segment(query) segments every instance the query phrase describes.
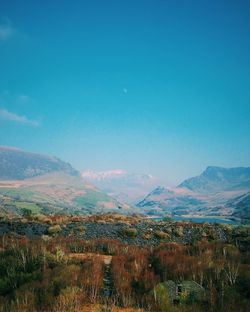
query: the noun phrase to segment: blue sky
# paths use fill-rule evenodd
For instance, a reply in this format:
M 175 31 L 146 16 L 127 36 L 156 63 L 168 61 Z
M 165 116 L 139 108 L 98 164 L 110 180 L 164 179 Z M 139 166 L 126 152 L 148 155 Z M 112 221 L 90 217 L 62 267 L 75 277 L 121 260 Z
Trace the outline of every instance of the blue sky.
M 250 166 L 250 1 L 212 0 L 164 0 L 62 1 L 7 1 L 0 1 L 0 144 L 15 146 L 31 151 L 54 155 L 72 163 L 76 168 L 102 170 L 120 168 L 130 171 L 150 173 L 173 185 L 185 178 L 198 174 L 208 165 L 229 166 Z

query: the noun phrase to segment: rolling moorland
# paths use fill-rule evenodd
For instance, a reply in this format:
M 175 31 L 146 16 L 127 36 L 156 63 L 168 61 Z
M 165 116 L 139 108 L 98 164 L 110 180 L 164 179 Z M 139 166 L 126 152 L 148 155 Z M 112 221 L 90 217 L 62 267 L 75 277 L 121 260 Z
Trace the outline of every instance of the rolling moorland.
M 0 223 L 0 311 L 25 312 L 51 311 L 58 312 L 74 311 L 79 312 L 171 312 L 238 311 L 247 312 L 249 307 L 250 264 L 249 259 L 249 227 L 205 223 L 162 221 L 158 222 L 136 216 L 127 216 L 116 214 L 85 216 L 47 216 L 39 214 L 13 218 L 2 217 Z
M 188 214 L 202 214 L 213 202 L 221 216 L 233 217 L 238 212 L 243 213 L 242 221 L 247 222 L 245 215 L 249 210 L 248 184 L 249 178 L 249 168 L 226 169 L 210 166 L 201 176 L 187 180 L 173 190 L 159 187 L 135 207 L 120 202 L 83 179 L 79 172 L 57 158 L 30 153 L 11 148 L 1 147 L 0 153 L 0 312 L 9 312 L 158 312 L 248 311 L 250 294 L 249 225 L 230 225 L 215 223 L 199 223 L 187 221 L 176 222 L 165 216 L 180 212 Z M 157 213 L 166 217 L 159 221 L 151 220 L 148 215 Z M 207 216 L 216 212 L 209 208 Z

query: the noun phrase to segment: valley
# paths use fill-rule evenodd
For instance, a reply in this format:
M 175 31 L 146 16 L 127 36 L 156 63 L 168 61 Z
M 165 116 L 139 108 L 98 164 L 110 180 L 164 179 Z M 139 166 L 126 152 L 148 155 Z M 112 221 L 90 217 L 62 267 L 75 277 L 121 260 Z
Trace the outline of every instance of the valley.
M 250 312 L 250 51 L 250 1 L 182 0 L 126 0 L 56 1 L 9 0 L 0 2 L 0 312 Z
M 70 165 L 54 157 L 40 155 L 6 147 L 0 147 L 0 312 L 166 312 L 182 312 L 225 311 L 239 309 L 245 312 L 249 303 L 247 286 L 249 282 L 249 186 L 249 168 L 231 169 L 217 168 L 208 168 L 199 176 L 187 180 L 175 188 L 156 186 L 157 180 L 150 175 L 129 174 L 119 170 L 106 172 L 81 174 Z M 96 181 L 98 186 L 92 183 Z
M 249 202 L 250 194 L 250 168 L 231 168 L 209 167 L 199 176 L 185 180 L 181 184 L 174 188 L 158 186 L 150 192 L 148 191 L 161 181 L 151 175 L 128 173 L 122 170 L 105 171 L 101 172 L 86 171 L 82 174 L 70 165 L 56 158 L 27 152 L 10 147 L 0 147 L 0 213 L 7 214 L 22 215 L 24 209 L 29 209 L 31 213 L 54 214 L 72 214 L 76 215 L 115 212 L 127 214 L 135 213 L 150 216 L 177 218 L 211 218 L 219 222 L 223 219 L 229 219 L 238 222 L 248 223 L 250 218 L 250 206 Z

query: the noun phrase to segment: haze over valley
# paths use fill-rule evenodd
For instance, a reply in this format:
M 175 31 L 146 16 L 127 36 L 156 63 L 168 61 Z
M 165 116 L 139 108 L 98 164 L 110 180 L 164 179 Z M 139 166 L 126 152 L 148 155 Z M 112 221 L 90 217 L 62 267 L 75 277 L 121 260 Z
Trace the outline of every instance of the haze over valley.
M 163 183 L 161 180 L 149 174 L 144 173 L 130 173 L 124 170 L 120 169 L 115 170 L 101 171 L 82 171 L 82 177 L 88 181 L 92 182 L 105 192 L 123 201 L 135 204 L 154 188 Z

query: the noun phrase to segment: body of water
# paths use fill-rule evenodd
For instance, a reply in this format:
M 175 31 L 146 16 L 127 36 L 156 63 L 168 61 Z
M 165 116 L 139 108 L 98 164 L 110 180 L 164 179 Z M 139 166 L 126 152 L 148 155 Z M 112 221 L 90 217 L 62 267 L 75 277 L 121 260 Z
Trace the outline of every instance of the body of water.
M 186 217 L 178 216 L 180 217 L 174 216 L 170 218 L 175 221 L 191 221 L 201 223 L 205 222 L 212 223 L 217 223 L 228 224 L 235 225 L 239 224 L 237 221 L 229 219 L 211 217 Z M 157 217 L 152 219 L 157 220 L 161 220 L 164 218 L 159 217 L 158 219 Z

